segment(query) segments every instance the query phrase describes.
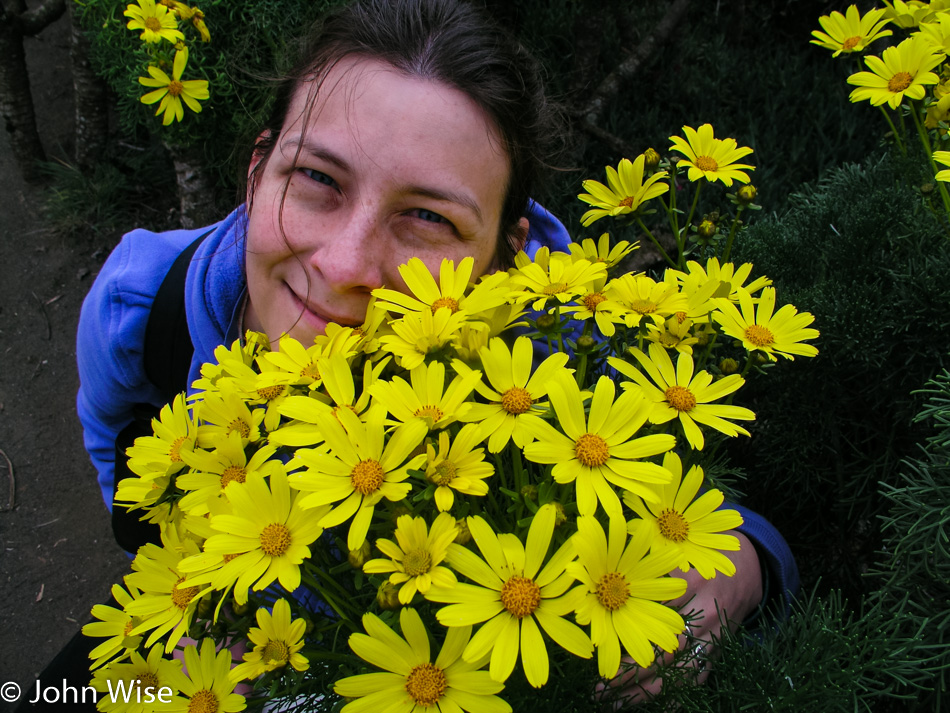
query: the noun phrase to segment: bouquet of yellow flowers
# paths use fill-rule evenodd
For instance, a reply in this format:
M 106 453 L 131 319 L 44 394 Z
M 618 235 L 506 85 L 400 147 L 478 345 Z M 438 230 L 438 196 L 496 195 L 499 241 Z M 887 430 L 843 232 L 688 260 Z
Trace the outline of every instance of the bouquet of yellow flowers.
M 299 709 L 511 711 L 502 691 L 510 677 L 539 689 L 572 662 L 588 660 L 602 678 L 616 677 L 625 658 L 649 667 L 659 650 L 674 651 L 685 626 L 683 614 L 663 603 L 682 595 L 687 583 L 669 573 L 694 569 L 703 577 L 731 576 L 736 569 L 725 553 L 740 546 L 729 532 L 743 521 L 719 490 L 704 485 L 704 464 L 722 439 L 744 434 L 754 412 L 731 402 L 747 377 L 782 357 L 814 356 L 812 316 L 787 305 L 776 308 L 776 293 L 767 278 L 750 279 L 752 266 L 686 259 L 690 239 L 708 254 L 720 243 L 694 226 L 690 215 L 674 232 L 683 266 L 654 277 L 622 271 L 631 243 L 584 240 L 564 252 L 519 253 L 513 268 L 472 279 L 473 260 L 443 261 L 437 280 L 418 258 L 399 268 L 409 293 L 376 289 L 362 328 L 331 326 L 309 346 L 285 336 L 273 352 L 262 334 L 219 348 L 189 397 L 178 396 L 154 422 L 154 436 L 139 439 L 128 452 L 133 478 L 120 482 L 117 498 L 161 526 L 163 544 L 142 546 L 122 584 L 112 590 L 122 609 L 96 606 L 87 634 L 106 638 L 93 652 L 94 687 L 103 692 L 123 683 L 168 690 L 164 710 L 235 711 L 270 700 L 289 701 Z M 608 185 L 585 181 L 586 225 L 608 214 L 644 227 L 645 204 L 667 193 L 678 168 L 643 156 L 608 169 Z M 689 166 L 688 181 L 747 182 L 734 140 L 715 140 L 708 124 L 673 143 Z M 184 645 L 185 670 L 171 655 L 187 636 L 199 643 Z M 725 244 L 728 250 L 747 200 L 736 199 L 737 215 Z M 668 215 L 679 221 L 682 213 L 664 201 Z

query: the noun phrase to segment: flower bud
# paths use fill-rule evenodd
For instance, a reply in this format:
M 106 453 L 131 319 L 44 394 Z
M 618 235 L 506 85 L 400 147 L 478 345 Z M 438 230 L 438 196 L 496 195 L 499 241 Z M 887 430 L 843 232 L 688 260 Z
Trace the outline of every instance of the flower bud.
M 212 617 L 215 609 L 215 602 L 209 597 L 205 596 L 199 600 L 196 609 L 197 616 L 204 619 L 208 619 Z
M 542 333 L 547 334 L 555 332 L 558 326 L 556 317 L 550 314 L 544 314 L 539 316 L 536 323 L 538 330 Z
M 928 195 L 933 192 L 935 187 L 933 183 L 926 183 L 921 185 L 919 189 L 922 195 Z
M 738 372 L 738 363 L 735 359 L 729 358 L 725 358 L 719 363 L 719 368 L 722 373 L 726 375 L 732 374 Z
M 381 609 L 393 611 L 400 608 L 400 604 L 398 594 L 398 588 L 387 580 L 379 588 L 376 596 L 377 602 Z
M 591 335 L 583 335 L 578 338 L 576 345 L 578 353 L 589 353 L 597 346 L 597 342 Z
M 393 507 L 390 517 L 391 521 L 398 524 L 398 520 L 400 516 L 407 515 L 411 515 L 411 509 L 401 504 Z
M 737 200 L 743 205 L 749 205 L 754 201 L 757 195 L 757 190 L 755 186 L 750 184 L 740 187 L 737 193 Z
M 528 484 L 521 488 L 520 494 L 527 500 L 536 501 L 538 496 L 538 487 L 532 484 Z
M 659 153 L 651 147 L 646 150 L 643 154 L 644 158 L 644 165 L 646 169 L 651 170 L 655 169 L 659 164 L 661 158 Z
M 368 539 L 363 541 L 362 545 L 358 548 L 349 551 L 347 559 L 350 565 L 355 569 L 361 569 L 365 563 L 369 558 L 371 554 L 371 546 Z
M 238 616 L 243 616 L 250 612 L 252 605 L 248 602 L 241 604 L 234 600 L 231 605 L 231 608 L 234 614 Z
M 717 225 L 712 221 L 705 217 L 696 230 L 701 238 L 710 238 L 716 234 L 717 230 Z
M 469 527 L 465 518 L 460 518 L 456 520 L 457 532 L 454 542 L 460 545 L 465 545 L 472 540 L 472 536 Z

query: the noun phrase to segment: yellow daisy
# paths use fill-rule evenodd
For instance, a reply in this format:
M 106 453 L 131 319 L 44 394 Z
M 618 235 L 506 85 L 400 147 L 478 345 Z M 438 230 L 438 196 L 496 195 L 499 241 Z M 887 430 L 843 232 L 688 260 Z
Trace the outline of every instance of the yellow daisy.
M 99 604 L 92 607 L 91 615 L 99 620 L 82 626 L 82 632 L 86 637 L 107 638 L 90 651 L 89 658 L 94 660 L 89 669 L 95 669 L 114 658 L 117 662 L 122 661 L 138 648 L 142 637 L 137 635 L 133 636 L 131 632 L 140 621 L 123 609 L 141 593 L 136 587 L 130 587 L 128 592 L 119 584 L 114 584 L 111 589 L 112 596 L 122 609 L 118 609 L 104 604 Z
M 364 361 L 360 395 L 357 397 L 353 371 L 343 354 L 334 354 L 328 357 L 319 357 L 316 362 L 323 378 L 323 391 L 312 391 L 308 396 L 290 395 L 279 407 L 280 415 L 294 419 L 293 423 L 286 424 L 268 434 L 268 442 L 278 446 L 312 446 L 323 442 L 323 436 L 316 419 L 317 415 L 334 415 L 343 408 L 359 415 L 366 411 L 370 398 L 369 389 L 390 360 L 389 356 L 375 362 L 368 359 Z
M 753 263 L 744 263 L 738 267 L 728 262 L 720 265 L 718 258 L 712 257 L 707 262 L 705 267 L 695 261 L 687 261 L 687 272 L 669 270 L 679 281 L 682 292 L 688 296 L 690 305 L 686 316 L 694 318 L 707 314 L 713 307 L 706 302 L 711 298 L 727 298 L 733 302 L 738 302 L 739 291 L 744 290 L 751 295 L 772 284 L 772 280 L 763 275 L 746 284 L 753 268 Z M 694 297 L 699 298 L 694 306 Z
M 456 271 L 453 260 L 443 259 L 441 264 L 438 284 L 423 261 L 415 257 L 397 268 L 411 294 L 407 294 L 384 288 L 374 289 L 373 294 L 377 299 L 377 306 L 392 312 L 403 314 L 428 310 L 434 315 L 439 309 L 448 309 L 451 313 L 462 312 L 469 315 L 499 306 L 505 302 L 507 290 L 505 285 L 507 278 L 504 272 L 497 272 L 486 276 L 466 295 L 472 276 L 474 261 L 472 257 L 462 258 Z
M 424 518 L 403 515 L 398 518 L 395 533 L 398 544 L 387 539 L 378 539 L 375 546 L 390 559 L 373 559 L 363 564 L 363 570 L 368 573 L 392 573 L 388 581 L 395 586 L 400 586 L 398 598 L 403 605 L 410 604 L 417 591 L 424 595 L 434 586 L 450 588 L 456 585 L 456 577 L 450 569 L 440 566 L 458 532 L 455 518 L 445 513 L 440 513 L 429 529 Z
M 658 282 L 643 274 L 626 274 L 613 280 L 606 285 L 604 292 L 605 297 L 625 309 L 624 319 L 627 326 L 632 327 L 651 322 L 661 326 L 669 316 L 688 309 L 688 298 L 680 290 L 672 271 L 666 271 L 663 280 Z
M 549 661 L 542 630 L 561 647 L 581 658 L 590 658 L 593 649 L 589 639 L 579 628 L 563 618 L 575 608 L 576 596 L 563 596 L 573 580 L 563 576 L 566 565 L 575 558 L 571 543 L 563 544 L 542 567 L 550 547 L 555 525 L 555 507 L 549 504 L 541 507 L 532 519 L 525 545 L 515 535 L 507 534 L 497 535 L 481 517 L 467 518 L 468 526 L 484 558 L 480 558 L 470 550 L 456 545 L 450 549 L 449 561 L 453 568 L 477 584 L 460 583 L 453 588 L 432 588 L 426 598 L 451 604 L 437 611 L 438 622 L 449 627 L 464 627 L 485 622 L 465 648 L 463 658 L 470 662 L 491 655 L 490 674 L 495 681 L 504 681 L 510 676 L 520 655 L 527 681 L 534 687 L 541 687 L 548 681 Z
M 682 127 L 687 139 L 676 136 L 669 137 L 673 144 L 669 150 L 678 152 L 687 157 L 679 163 L 689 167 L 688 178 L 692 182 L 704 178 L 709 181 L 721 180 L 727 187 L 732 187 L 733 179 L 742 183 L 748 183 L 750 179 L 745 170 L 752 170 L 753 166 L 734 162 L 754 152 L 750 147 L 737 147 L 737 143 L 733 138 L 719 139 L 714 138 L 713 127 L 707 123 L 695 130 L 687 126 Z
M 649 667 L 655 657 L 654 644 L 669 653 L 677 649 L 679 634 L 684 630 L 684 621 L 676 611 L 660 603 L 680 597 L 686 590 L 686 580 L 664 576 L 676 567 L 678 555 L 671 551 L 647 554 L 650 544 L 649 533 L 645 528 L 627 544 L 626 525 L 622 518 L 610 518 L 608 538 L 595 518 L 583 516 L 577 520 L 578 530 L 572 539 L 577 555 L 577 561 L 567 566 L 567 571 L 582 583 L 575 590 L 584 595 L 575 613 L 578 623 L 591 626 L 591 640 L 597 648 L 599 674 L 608 679 L 616 677 L 621 661 L 621 645 L 640 667 Z
M 490 340 L 517 327 L 527 327 L 528 323 L 524 318 L 526 311 L 525 307 L 521 305 L 502 305 L 502 306 L 480 314 L 477 320 L 470 320 L 461 329 L 456 347 L 459 358 L 468 363 L 475 361 L 480 350 L 488 346 Z
M 265 372 L 261 374 L 261 383 L 275 385 L 280 383 L 299 386 L 307 386 L 310 390 L 317 389 L 322 383 L 322 377 L 318 364 L 318 359 L 329 351 L 322 345 L 315 344 L 306 348 L 298 341 L 289 336 L 285 335 L 280 338 L 278 350 L 262 354 L 262 359 L 277 367 L 279 372 Z
M 620 241 L 615 245 L 611 247 L 609 233 L 604 232 L 595 244 L 592 239 L 586 238 L 580 244 L 573 242 L 568 245 L 572 258 L 576 260 L 585 259 L 593 263 L 598 262 L 604 263 L 608 270 L 616 265 L 628 255 L 639 248 L 639 244 L 632 244 L 625 240 Z
M 946 167 L 950 167 L 950 151 L 935 151 L 933 154 L 934 161 Z M 941 181 L 950 182 L 950 169 L 937 172 L 935 176 L 936 180 Z M 946 97 L 950 103 L 950 94 Z
M 182 661 L 162 658 L 162 646 L 156 645 L 149 650 L 146 659 L 137 651 L 132 651 L 129 663 L 115 663 L 95 671 L 90 685 L 101 694 L 96 707 L 104 713 L 151 713 L 160 700 L 168 701 L 188 681 L 182 672 Z
M 271 458 L 277 453 L 273 446 L 265 445 L 258 449 L 249 460 L 238 432 L 232 431 L 227 437 L 220 440 L 213 452 L 200 449 L 182 453 L 191 470 L 178 476 L 175 485 L 186 493 L 178 502 L 178 506 L 186 513 L 205 516 L 212 507 L 211 503 L 225 497 L 229 485 L 234 482 L 243 483 L 250 472 L 268 476 L 282 469 L 281 463 Z
M 152 104 L 161 101 L 155 115 L 164 113 L 162 125 L 168 126 L 174 121 L 182 121 L 184 114 L 183 104 L 197 114 L 203 110 L 199 101 L 209 99 L 208 80 L 181 80 L 188 58 L 188 48 L 184 47 L 176 52 L 173 64 L 172 78 L 153 64 L 147 68 L 150 77 L 138 77 L 139 83 L 146 87 L 152 87 L 157 89 L 142 96 L 139 100 L 145 104 Z
M 530 303 L 531 309 L 538 311 L 545 309 L 549 300 L 553 300 L 558 304 L 562 304 L 575 298 L 587 287 L 606 277 L 606 267 L 602 262 L 592 263 L 585 259 L 574 261 L 569 254 L 557 253 L 550 254 L 547 267 L 536 261 L 512 268 L 509 272 L 511 285 L 510 298 L 519 304 Z
M 945 0 L 930 0 L 926 2 L 919 0 L 883 0 L 886 9 L 884 17 L 896 25 L 905 29 L 916 27 L 922 23 L 931 21 L 939 13 L 946 9 L 950 4 Z
M 171 542 L 165 540 L 165 547 L 149 543 L 140 548 L 132 564 L 133 571 L 125 577 L 126 584 L 141 590 L 141 594 L 124 605 L 126 612 L 140 621 L 129 633 L 135 635 L 151 631 L 144 645 L 151 646 L 160 638 L 168 634 L 165 644 L 165 651 L 171 652 L 190 627 L 200 597 L 207 591 L 187 581 L 180 564 L 187 556 L 198 552 L 197 544 L 190 540 Z
M 544 422 L 535 433 L 537 441 L 524 448 L 525 457 L 536 463 L 553 464 L 552 476 L 557 483 L 576 482 L 576 496 L 579 513 L 593 515 L 599 500 L 608 515 L 620 515 L 621 509 L 620 500 L 611 484 L 652 499 L 656 497 L 644 483 L 668 483 L 671 474 L 659 465 L 638 460 L 670 450 L 675 444 L 674 437 L 665 433 L 633 438 L 635 434 L 646 421 L 650 408 L 646 401 L 634 393 L 624 393 L 615 401 L 615 385 L 611 378 L 602 375 L 596 384 L 589 414 L 585 414 L 581 393 L 574 379 L 563 373 L 554 377 L 549 388 L 549 396 L 563 433 Z
M 719 323 L 724 333 L 740 341 L 748 351 L 763 351 L 772 361 L 776 360 L 776 353 L 793 360 L 795 355 L 813 357 L 819 352 L 813 345 L 802 343 L 805 339 L 814 339 L 820 336 L 819 331 L 808 327 L 815 320 L 812 314 L 806 312 L 798 313 L 794 306 L 786 304 L 773 313 L 775 305 L 775 290 L 771 287 L 763 288 L 759 304 L 755 306 L 749 294 L 740 290 L 739 297 L 740 310 L 730 303 L 723 303 L 719 311 L 713 314 L 713 318 Z
M 934 51 L 945 56 L 950 54 L 950 15 L 942 13 L 934 17 L 932 21 L 921 24 L 919 28 L 920 35 L 929 42 Z
M 395 429 L 386 442 L 384 427 L 384 409 L 371 406 L 364 423 L 353 413 L 343 410 L 337 414 L 338 418 L 318 416 L 318 424 L 324 432 L 329 453 L 303 449 L 297 451 L 294 464 L 304 465 L 304 469 L 291 475 L 293 488 L 309 493 L 300 500 L 304 508 L 331 508 L 327 514 L 320 516 L 323 527 L 334 527 L 352 518 L 347 539 L 347 550 L 356 550 L 366 537 L 375 507 L 384 498 L 393 501 L 403 500 L 411 490 L 411 484 L 405 482 L 409 475 L 408 471 L 420 467 L 427 458 L 424 453 L 409 457 L 423 441 L 427 430 L 424 421 L 415 419 Z M 312 520 L 317 517 L 308 513 Z
M 618 357 L 608 357 L 609 364 L 622 374 L 634 381 L 621 384 L 625 390 L 642 393 L 653 406 L 648 419 L 653 423 L 665 423 L 677 417 L 691 447 L 701 451 L 704 446 L 704 436 L 699 424 L 715 429 L 729 436 L 749 435 L 747 430 L 725 419 L 754 420 L 755 414 L 747 408 L 725 404 L 710 403 L 731 394 L 744 384 L 744 380 L 739 374 L 732 374 L 713 383 L 713 376 L 704 370 L 693 375 L 694 362 L 689 354 L 679 353 L 675 370 L 671 359 L 665 349 L 654 343 L 649 345 L 649 356 L 637 349 L 630 350 L 642 367 L 643 372 Z M 649 499 L 655 500 L 655 494 L 651 492 Z
M 259 408 L 250 409 L 245 401 L 236 393 L 221 392 L 216 394 L 208 395 L 196 405 L 196 416 L 201 423 L 197 429 L 198 445 L 204 448 L 214 448 L 226 441 L 230 433 L 235 432 L 239 435 L 244 446 L 261 440 L 261 426 L 266 412 Z
M 439 430 L 464 417 L 471 405 L 465 400 L 471 393 L 481 376 L 481 372 L 470 370 L 459 364 L 460 373 L 445 387 L 445 367 L 440 361 L 429 364 L 421 364 L 410 371 L 410 384 L 400 377 L 394 377 L 389 381 L 379 380 L 369 389 L 374 401 L 384 407 L 392 417 L 403 423 L 422 423 L 430 430 Z
M 261 473 L 248 473 L 244 484 L 229 486 L 227 494 L 233 513 L 218 515 L 211 518 L 211 527 L 218 532 L 206 540 L 203 547 L 205 554 L 223 557 L 221 568 L 190 577 L 189 582 L 204 583 L 210 581 L 215 588 L 222 589 L 234 583 L 234 599 L 241 605 L 247 601 L 249 589 L 264 590 L 277 579 L 287 592 L 292 592 L 301 584 L 300 564 L 311 555 L 310 546 L 324 533 L 321 519 L 330 509 L 324 507 L 315 512 L 303 510 L 298 494 L 290 492 L 287 475 L 281 470 L 272 473 L 266 482 Z M 187 571 L 197 571 L 204 568 L 209 559 L 197 557 L 182 565 Z
M 648 332 L 646 336 L 648 340 L 659 345 L 668 350 L 674 350 L 681 353 L 692 354 L 692 346 L 698 343 L 698 338 L 692 335 L 691 328 L 694 322 L 686 317 L 680 320 L 678 316 L 674 316 L 667 319 L 663 325 L 659 326 L 652 324 L 647 325 Z
M 666 171 L 655 172 L 644 180 L 644 165 L 645 157 L 641 153 L 632 163 L 628 158 L 621 159 L 617 169 L 610 166 L 606 167 L 608 186 L 593 180 L 585 180 L 582 185 L 586 193 L 578 195 L 579 200 L 594 206 L 581 217 L 582 225 L 586 227 L 603 217 L 623 215 L 636 212 L 642 204 L 669 191 L 669 185 L 665 182 L 668 176 Z
M 257 627 L 250 627 L 248 631 L 249 642 L 254 644 L 253 650 L 244 653 L 243 662 L 234 667 L 229 674 L 230 682 L 236 682 L 256 678 L 264 673 L 289 665 L 297 671 L 306 671 L 310 665 L 308 659 L 300 653 L 304 645 L 304 635 L 307 623 L 303 618 L 292 619 L 290 607 L 286 599 L 279 599 L 274 603 L 272 613 L 263 607 L 257 609 L 256 614 Z
M 127 24 L 127 30 L 142 30 L 141 40 L 148 43 L 158 43 L 164 40 L 174 43 L 180 40 L 184 40 L 184 35 L 178 28 L 178 23 L 174 14 L 169 12 L 167 6 L 155 4 L 154 0 L 137 0 L 138 4 L 129 4 L 122 15 L 131 18 Z
M 145 479 L 176 473 L 186 466 L 181 456 L 181 451 L 193 449 L 197 438 L 197 423 L 193 418 L 183 393 L 177 396 L 168 404 L 162 407 L 158 418 L 153 418 L 151 423 L 154 435 L 136 438 L 134 445 L 127 449 L 129 470 Z
M 915 100 L 922 100 L 925 95 L 925 85 L 937 84 L 939 78 L 932 70 L 943 60 L 942 56 L 935 53 L 927 40 L 918 35 L 905 40 L 895 47 L 890 47 L 884 50 L 881 57 L 869 56 L 863 60 L 871 71 L 858 72 L 848 78 L 848 83 L 858 87 L 849 94 L 852 102 L 867 100 L 874 106 L 886 104 L 895 110 L 906 97 Z
M 488 486 L 484 480 L 494 473 L 494 466 L 484 460 L 484 449 L 474 447 L 482 442 L 483 438 L 479 425 L 467 424 L 451 440 L 448 431 L 439 432 L 438 453 L 432 444 L 427 444 L 426 478 L 436 486 L 434 496 L 437 508 L 443 512 L 450 510 L 454 503 L 454 491 L 473 496 L 485 496 L 488 492 Z
M 892 31 L 885 28 L 889 21 L 883 18 L 886 11 L 884 8 L 870 10 L 862 17 L 855 5 L 850 5 L 844 15 L 836 11 L 827 16 L 821 16 L 818 21 L 825 32 L 816 30 L 811 33 L 815 38 L 810 43 L 835 51 L 832 56 L 836 57 L 843 53 L 861 52 L 870 44 L 880 38 L 892 35 Z
M 336 694 L 353 700 L 340 709 L 342 713 L 397 710 L 401 713 L 457 713 L 462 710 L 472 713 L 511 713 L 511 707 L 495 695 L 503 689 L 503 684 L 492 680 L 488 672 L 478 670 L 484 662 L 469 663 L 460 657 L 469 640 L 471 627 L 449 628 L 441 650 L 433 663 L 431 659 L 429 635 L 416 611 L 405 607 L 400 613 L 401 638 L 380 619 L 371 613 L 364 614 L 363 625 L 367 634 L 351 634 L 348 644 L 356 654 L 382 671 L 343 678 L 333 685 Z
M 667 452 L 662 465 L 672 473 L 673 479 L 668 485 L 654 486 L 659 498 L 659 503 L 648 503 L 632 493 L 625 493 L 624 502 L 641 518 L 628 521 L 628 532 L 636 537 L 639 528 L 646 528 L 651 534 L 651 553 L 669 549 L 679 554 L 679 568 L 684 572 L 693 566 L 705 580 L 715 577 L 718 571 L 732 577 L 736 571 L 735 564 L 720 551 L 735 551 L 739 550 L 739 539 L 723 532 L 737 528 L 744 520 L 736 510 L 718 510 L 724 500 L 722 492 L 716 489 L 709 489 L 697 497 L 705 477 L 701 466 L 692 466 L 683 478 L 681 459 L 674 452 Z
M 466 320 L 466 314 L 445 309 L 440 309 L 434 314 L 429 311 L 411 312 L 387 325 L 394 333 L 378 337 L 381 347 L 396 356 L 400 365 L 407 370 L 414 369 L 425 361 L 427 357 L 436 357 L 452 348 L 459 338 L 459 333 Z
M 210 638 L 204 638 L 200 644 L 200 651 L 194 644 L 184 648 L 185 680 L 180 684 L 179 695 L 171 703 L 160 708 L 171 713 L 236 713 L 246 708 L 245 697 L 234 692 L 235 682 L 228 679 L 232 660 L 230 650 L 226 647 L 216 653 L 214 641 Z
M 564 370 L 569 355 L 558 352 L 549 356 L 532 372 L 534 356 L 532 339 L 523 336 L 516 339 L 510 352 L 503 338 L 495 338 L 478 354 L 488 384 L 479 381 L 475 387 L 480 395 L 490 403 L 474 403 L 462 420 L 480 423 L 482 437 L 488 436 L 488 450 L 498 454 L 511 439 L 521 449 L 533 439 L 527 423 L 540 423 L 540 416 L 548 407 L 544 401 L 551 378 L 559 371 Z

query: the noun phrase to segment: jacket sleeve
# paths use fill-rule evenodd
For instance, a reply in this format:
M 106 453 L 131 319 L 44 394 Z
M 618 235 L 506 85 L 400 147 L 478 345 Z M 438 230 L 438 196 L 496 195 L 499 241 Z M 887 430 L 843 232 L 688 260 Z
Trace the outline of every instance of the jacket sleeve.
M 84 444 L 96 469 L 103 498 L 110 510 L 114 477 L 115 443 L 118 433 L 133 420 L 135 404 L 161 405 L 159 391 L 145 377 L 142 354 L 146 327 L 154 296 L 171 262 L 183 246 L 180 231 L 170 234 L 156 234 L 145 231 L 135 231 L 124 237 L 104 264 L 83 303 L 77 333 L 77 360 L 80 382 L 77 398 L 77 412 L 84 431 Z
M 728 506 L 739 511 L 745 523 L 738 528 L 755 546 L 763 571 L 763 601 L 760 610 L 769 609 L 780 615 L 787 615 L 794 597 L 798 594 L 800 583 L 798 568 L 789 546 L 775 527 L 762 516 L 742 506 L 732 504 Z

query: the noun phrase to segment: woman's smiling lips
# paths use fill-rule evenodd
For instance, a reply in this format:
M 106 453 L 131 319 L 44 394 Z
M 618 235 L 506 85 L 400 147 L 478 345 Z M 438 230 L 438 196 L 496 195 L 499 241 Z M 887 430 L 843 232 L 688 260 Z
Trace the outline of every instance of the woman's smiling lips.
M 346 327 L 346 326 L 353 327 L 362 324 L 363 319 L 349 319 L 325 314 L 314 309 L 306 302 L 300 298 L 294 290 L 288 285 L 286 285 L 292 300 L 306 322 L 321 333 L 322 333 L 328 323 L 334 323 Z

